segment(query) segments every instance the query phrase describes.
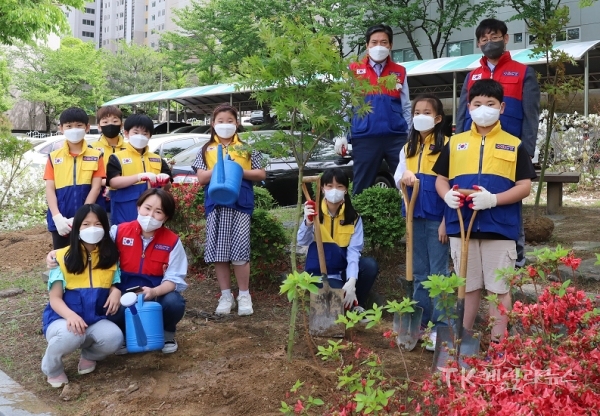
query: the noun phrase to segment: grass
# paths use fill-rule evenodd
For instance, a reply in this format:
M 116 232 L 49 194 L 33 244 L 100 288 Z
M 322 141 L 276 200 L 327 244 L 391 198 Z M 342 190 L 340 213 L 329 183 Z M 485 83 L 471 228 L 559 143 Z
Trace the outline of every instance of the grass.
M 280 207 L 273 209 L 269 211 L 284 227 L 284 228 L 288 241 L 292 241 L 292 239 L 296 237 L 293 234 L 294 222 L 296 219 L 296 206 L 292 206 L 288 207 Z

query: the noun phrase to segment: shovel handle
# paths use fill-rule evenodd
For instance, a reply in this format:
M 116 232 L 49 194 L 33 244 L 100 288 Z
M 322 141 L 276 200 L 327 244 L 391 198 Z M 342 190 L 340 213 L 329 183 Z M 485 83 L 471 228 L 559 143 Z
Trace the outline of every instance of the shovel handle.
M 414 209 L 419 189 L 420 181 L 416 179 L 413 186 L 412 198 L 409 198 L 406 184 L 402 182 L 401 185 L 402 195 L 404 202 L 406 213 L 406 233 L 405 231 L 406 239 L 406 278 L 407 282 L 413 282 L 413 276 L 413 221 Z M 412 301 L 412 293 L 410 293 L 409 296 Z
M 459 270 L 460 276 L 466 279 L 468 260 L 468 250 L 471 231 L 476 217 L 477 211 L 473 211 L 469 224 L 468 228 L 465 233 L 463 217 L 460 206 L 457 211 L 460 227 L 461 239 L 461 248 L 460 271 Z M 460 300 L 465 298 L 466 289 L 465 285 L 459 286 L 458 291 L 458 299 Z

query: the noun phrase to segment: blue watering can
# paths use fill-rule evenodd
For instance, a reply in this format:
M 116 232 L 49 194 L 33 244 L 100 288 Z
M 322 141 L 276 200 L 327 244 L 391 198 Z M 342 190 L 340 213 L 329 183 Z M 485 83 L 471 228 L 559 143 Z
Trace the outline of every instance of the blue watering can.
M 163 326 L 162 307 L 158 302 L 150 301 L 144 301 L 144 294 L 135 295 L 132 291 L 121 296 L 121 303 L 125 308 L 126 345 L 128 353 L 133 353 L 157 350 L 164 348 L 164 337 Z
M 243 170 L 241 166 L 232 160 L 228 154 L 226 158 L 223 158 L 223 150 L 222 145 L 218 145 L 217 154 L 217 162 L 214 168 L 208 190 L 209 197 L 218 205 L 223 205 L 225 206 L 234 204 L 238 199 L 242 182 Z

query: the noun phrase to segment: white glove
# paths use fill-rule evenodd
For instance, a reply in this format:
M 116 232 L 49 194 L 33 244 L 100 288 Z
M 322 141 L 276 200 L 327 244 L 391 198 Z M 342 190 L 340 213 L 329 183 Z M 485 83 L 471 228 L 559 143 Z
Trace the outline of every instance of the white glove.
M 152 184 L 156 183 L 157 178 L 156 174 L 149 172 L 144 172 L 146 173 L 142 173 L 138 174 L 138 181 L 148 181 Z
M 67 236 L 71 231 L 71 227 L 69 224 L 67 219 L 63 217 L 64 216 L 60 213 L 52 217 L 53 220 L 57 230 L 60 236 Z
M 357 279 L 355 278 L 349 278 L 345 284 L 342 289 L 343 289 L 345 294 L 344 301 L 344 305 L 346 309 L 352 308 L 357 300 L 356 291 L 356 287 L 355 287 Z
M 496 194 L 492 194 L 484 188 L 480 186 L 475 185 L 474 188 L 480 191 L 472 194 L 466 199 L 473 202 L 468 206 L 474 210 L 483 210 L 492 208 L 496 206 L 497 202 L 497 198 Z
M 156 175 L 156 180 L 158 184 L 162 186 L 166 185 L 169 181 L 170 180 L 170 176 L 168 174 L 164 173 L 159 173 L 161 174 Z
M 455 187 L 451 189 L 445 194 L 444 199 L 444 200 L 448 206 L 452 209 L 457 209 L 462 206 L 462 201 L 463 197 L 461 193 L 457 191 L 457 187 L 455 185 Z
M 73 218 L 68 218 L 67 221 L 67 223 L 71 228 L 72 229 L 73 222 L 74 218 L 72 217 Z
M 304 207 L 304 217 L 305 223 L 306 225 L 310 225 L 313 223 L 315 214 L 315 202 L 311 200 L 305 202 Z
M 346 137 L 337 137 L 335 141 L 334 150 L 338 155 L 344 156 L 346 154 L 347 146 L 348 148 L 348 143 Z

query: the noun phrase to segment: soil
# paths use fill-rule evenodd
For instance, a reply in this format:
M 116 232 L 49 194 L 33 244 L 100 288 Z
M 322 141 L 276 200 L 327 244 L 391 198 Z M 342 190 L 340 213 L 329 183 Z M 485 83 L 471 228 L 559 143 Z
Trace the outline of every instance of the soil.
M 51 235 L 41 228 L 24 231 L 0 234 L 0 276 L 3 288 L 23 287 L 26 292 L 0 300 L 0 368 L 55 409 L 59 415 L 97 415 L 104 414 L 127 415 L 278 415 L 281 402 L 297 380 L 304 381 L 303 394 L 310 395 L 310 386 L 315 386 L 314 396 L 331 403 L 339 399 L 335 370 L 338 364 L 326 362 L 313 358 L 305 339 L 301 320 L 298 325 L 293 361 L 287 362 L 286 349 L 290 307 L 287 299 L 274 293 L 260 292 L 253 293 L 255 315 L 248 317 L 233 316 L 216 320 L 212 313 L 217 303 L 218 291 L 216 282 L 211 276 L 201 282 L 189 275 L 190 288 L 185 292 L 187 303 L 186 315 L 178 327 L 179 351 L 168 356 L 158 352 L 110 357 L 99 363 L 95 372 L 82 376 L 77 375 L 78 354 L 74 353 L 64 358 L 66 372 L 72 384 L 77 383 L 80 391 L 77 397 L 65 402 L 60 396 L 61 390 L 49 388 L 40 369 L 40 361 L 47 344 L 40 330 L 40 317 L 47 300 L 47 293 L 40 277 L 46 253 L 51 247 Z M 583 240 L 595 241 L 600 233 L 600 208 L 582 207 L 564 207 L 562 214 L 566 217 L 555 226 L 551 244 L 560 243 L 564 246 Z M 391 317 L 387 316 L 383 326 L 371 329 L 359 328 L 346 333 L 352 341 L 379 354 L 389 373 L 398 376 L 405 375 L 402 355 L 381 334 L 391 328 Z M 375 290 L 389 298 L 398 298 L 401 294 L 397 281 L 402 252 L 381 261 L 381 274 Z M 432 361 L 432 354 L 419 348 L 412 352 L 404 354 L 411 380 L 418 380 L 427 375 Z M 316 339 L 318 345 L 327 345 L 327 339 Z

